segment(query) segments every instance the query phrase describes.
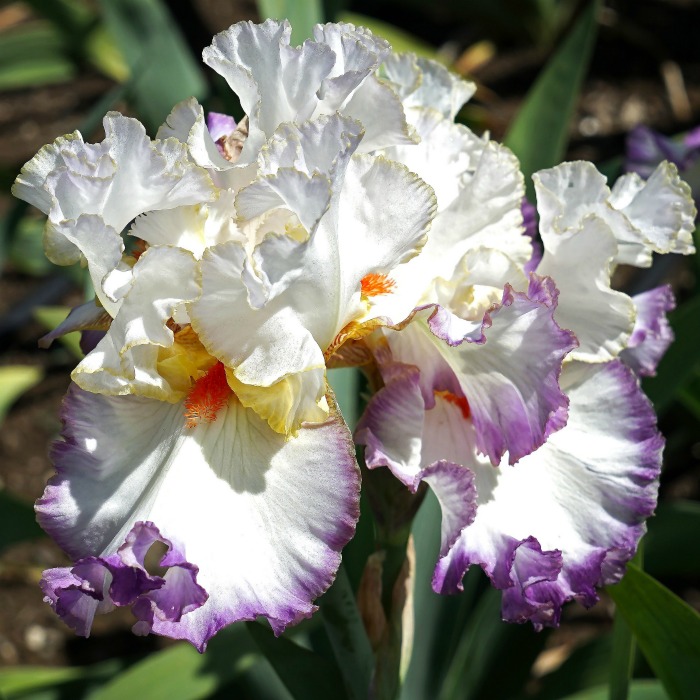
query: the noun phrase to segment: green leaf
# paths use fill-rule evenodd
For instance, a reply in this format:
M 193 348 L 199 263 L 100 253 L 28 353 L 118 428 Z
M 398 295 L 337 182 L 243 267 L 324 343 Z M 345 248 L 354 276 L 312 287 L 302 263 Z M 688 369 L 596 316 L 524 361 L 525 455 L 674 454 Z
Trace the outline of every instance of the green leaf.
M 368 28 L 375 34 L 389 41 L 395 52 L 412 52 L 418 55 L 435 60 L 441 60 L 435 48 L 417 37 L 395 26 L 372 17 L 351 12 L 341 12 L 339 21 L 351 23 Z
M 76 75 L 76 69 L 74 63 L 68 56 L 62 39 L 53 26 L 43 22 L 36 22 L 5 32 L 0 40 L 0 91 L 67 81 Z
M 321 0 L 257 0 L 258 9 L 261 19 L 271 18 L 279 20 L 286 19 L 290 21 L 292 28 L 291 40 L 293 45 L 299 44 L 312 36 L 313 25 L 324 22 Z
M 35 666 L 24 666 L 13 668 L 0 669 L 0 693 L 4 699 L 9 700 L 16 698 L 25 697 L 29 693 L 58 686 L 78 680 L 99 680 L 103 678 L 107 678 L 117 672 L 121 666 L 120 662 L 111 661 L 84 667 L 62 668 Z
M 360 378 L 359 371 L 355 368 L 342 368 L 329 370 L 328 375 L 328 381 L 332 388 L 339 406 L 341 412 L 349 428 L 353 431 L 359 418 L 359 394 Z
M 670 405 L 686 383 L 700 367 L 700 358 L 697 349 L 700 344 L 700 296 L 696 296 L 669 314 L 668 318 L 675 335 L 675 339 L 658 366 L 656 376 L 645 379 L 643 384 L 645 392 L 653 402 L 658 414 L 663 413 Z
M 271 630 L 261 624 L 253 622 L 245 624 L 251 636 L 289 691 L 296 700 L 326 700 L 330 698 L 341 700 L 346 697 L 343 691 L 343 681 L 337 668 L 324 658 L 300 646 L 286 637 L 275 638 Z
M 130 75 L 129 66 L 122 52 L 117 45 L 113 37 L 108 31 L 104 24 L 100 23 L 85 37 L 84 51 L 87 58 L 95 67 L 107 76 L 118 82 L 126 82 Z
M 31 505 L 17 499 L 5 492 L 0 491 L 0 551 L 13 544 L 42 537 L 44 533 L 36 521 L 34 511 Z M 0 683 L 0 691 L 3 687 Z
M 629 687 L 634 665 L 635 647 L 634 637 L 630 628 L 619 612 L 616 612 L 613 625 L 612 642 L 612 652 L 610 662 L 610 675 L 608 700 L 627 700 L 629 693 Z
M 678 390 L 678 401 L 694 416 L 695 420 L 700 422 L 700 379 L 696 378 L 693 380 L 689 381 Z
M 546 639 L 546 635 L 537 635 L 527 626 L 506 625 L 501 621 L 499 592 L 494 591 L 482 571 L 476 566 L 464 578 L 464 591 L 456 596 L 437 595 L 432 591 L 431 580 L 439 552 L 441 517 L 440 505 L 430 490 L 413 524 L 413 533 L 416 561 L 414 595 L 415 629 L 412 658 L 401 693 L 402 700 L 422 700 L 427 697 L 435 697 L 439 688 L 447 697 L 451 692 L 462 700 L 471 697 L 514 697 L 520 692 L 534 661 Z M 504 656 L 509 659 L 509 674 L 500 674 L 498 670 Z M 470 657 L 475 652 L 479 662 L 473 662 Z
M 665 691 L 663 686 L 659 681 L 653 680 L 638 680 L 632 682 L 630 686 L 630 691 L 628 696 L 629 700 L 667 700 L 668 696 Z M 608 700 L 608 690 L 607 685 L 587 690 L 568 696 L 563 700 Z
M 356 602 L 353 590 L 343 565 L 340 566 L 334 584 L 318 601 L 325 627 L 351 700 L 364 700 L 368 692 L 374 666 L 374 657 Z
M 370 504 L 365 493 L 361 493 L 360 506 L 360 517 L 356 527 L 355 535 L 343 550 L 343 566 L 346 572 L 353 591 L 357 591 L 369 556 L 376 551 L 376 541 L 375 530 L 376 526 Z
M 627 700 L 629 692 L 629 686 L 633 673 L 636 649 L 636 644 L 632 631 L 620 612 L 616 609 L 614 617 L 612 636 L 612 648 L 609 672 L 609 700 Z M 644 544 L 642 541 L 631 563 L 642 569 L 644 554 Z
M 649 520 L 647 533 L 644 538 L 645 554 L 645 567 L 653 576 L 697 576 L 700 572 L 700 508 L 700 502 L 682 501 L 662 502 L 658 507 L 655 516 Z
M 23 273 L 36 276 L 46 276 L 54 270 L 54 266 L 46 257 L 44 252 L 43 241 L 44 220 L 32 217 L 24 217 L 19 222 L 9 244 L 8 256 L 14 268 Z
M 547 638 L 537 634 L 529 627 L 504 624 L 501 619 L 501 592 L 489 585 L 478 600 L 464 624 L 459 641 L 446 672 L 438 698 L 442 700 L 466 700 L 470 698 L 489 697 L 493 688 L 493 697 L 510 697 L 513 693 L 513 684 L 517 692 L 528 679 L 531 666 Z M 509 673 L 505 674 L 499 673 L 504 658 L 508 659 Z
M 21 365 L 12 365 L 0 367 L 0 422 L 4 419 L 11 405 L 24 393 L 30 388 L 39 383 L 43 377 L 43 371 L 40 367 Z
M 202 100 L 208 91 L 198 63 L 192 56 L 178 28 L 172 19 L 165 4 L 159 0 L 100 0 L 106 25 L 128 63 L 133 77 L 132 89 L 134 102 L 140 116 L 153 133 L 162 122 L 176 103 L 192 95 Z
M 429 696 L 436 684 L 439 672 L 446 659 L 451 629 L 443 624 L 446 620 L 453 625 L 456 621 L 456 609 L 465 598 L 465 593 L 458 597 L 436 595 L 432 589 L 430 583 L 439 551 L 441 511 L 440 506 L 432 490 L 428 492 L 412 525 L 416 564 L 414 590 L 414 615 L 415 629 L 421 632 L 414 635 L 413 652 L 401 694 L 402 700 L 422 700 Z M 451 614 L 445 616 L 446 608 Z
M 587 5 L 570 33 L 549 61 L 528 93 L 524 103 L 509 130 L 504 141 L 517 155 L 528 184 L 528 196 L 532 198 L 531 175 L 538 170 L 553 166 L 561 161 L 567 148 L 569 126 L 574 113 L 583 80 L 587 71 L 597 32 L 596 16 L 599 8 L 600 0 L 593 0 Z
M 243 624 L 236 624 L 220 632 L 210 642 L 205 654 L 201 654 L 188 643 L 181 643 L 151 655 L 120 674 L 95 692 L 91 694 L 89 700 L 123 700 L 127 698 L 147 698 L 151 700 L 194 700 L 207 697 L 253 665 L 259 655 Z
M 75 41 L 76 37 L 85 31 L 90 24 L 96 18 L 87 3 L 71 0 L 52 0 L 48 2 L 44 0 L 24 0 L 31 6 L 33 10 L 47 19 L 70 40 Z
M 481 675 L 486 671 L 486 661 L 498 646 L 502 625 L 500 618 L 501 592 L 490 588 L 481 598 L 469 621 L 461 640 L 448 669 L 439 696 L 440 700 L 453 700 L 472 697 L 475 690 L 481 681 Z
M 33 313 L 35 318 L 49 331 L 57 327 L 68 315 L 70 311 L 70 307 L 60 306 L 42 306 L 35 308 Z M 80 347 L 80 333 L 76 331 L 63 335 L 58 339 L 71 353 L 75 357 L 80 360 L 85 356 Z
M 673 700 L 685 700 L 696 697 L 700 683 L 700 615 L 683 601 L 657 581 L 630 563 L 627 573 L 621 582 L 607 589 L 617 606 L 618 610 L 633 631 L 641 651 Z

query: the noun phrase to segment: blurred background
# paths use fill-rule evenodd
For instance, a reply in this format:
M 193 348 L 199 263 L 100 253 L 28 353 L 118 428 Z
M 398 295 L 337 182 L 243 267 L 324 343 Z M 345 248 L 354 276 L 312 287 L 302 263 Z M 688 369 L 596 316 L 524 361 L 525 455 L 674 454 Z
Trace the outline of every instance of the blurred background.
M 389 40 L 395 48 L 433 57 L 479 85 L 476 95 L 463 109 L 458 120 L 513 147 L 527 173 L 566 159 L 590 159 L 612 178 L 628 167 L 629 133 L 642 124 L 674 140 L 641 133 L 674 159 L 700 189 L 700 150 L 682 139 L 700 123 L 700 4 L 694 0 L 609 0 L 603 4 L 568 0 L 306 0 L 300 2 L 236 0 L 7 0 L 0 3 L 0 427 L 0 666 L 15 673 L 0 672 L 0 697 L 121 699 L 138 687 L 135 697 L 197 698 L 202 697 L 296 697 L 271 670 L 274 651 L 261 653 L 242 627 L 220 635 L 203 658 L 190 648 L 155 637 L 137 638 L 130 633 L 131 617 L 126 609 L 96 619 L 90 640 L 76 638 L 43 602 L 37 583 L 42 569 L 68 563 L 58 548 L 38 531 L 30 507 L 53 472 L 46 450 L 60 429 L 59 407 L 80 351 L 77 337 L 67 336 L 48 350 L 39 350 L 36 341 L 90 293 L 84 269 L 53 267 L 42 254 L 42 216 L 8 193 L 22 165 L 46 143 L 78 128 L 88 142 L 102 140 L 101 118 L 110 108 L 140 118 L 152 137 L 175 103 L 193 94 L 210 110 L 241 116 L 240 107 L 222 79 L 201 64 L 201 52 L 215 34 L 236 22 L 295 13 L 294 40 L 303 41 L 315 16 L 363 24 Z M 476 571 L 469 574 L 463 597 L 440 601 L 430 593 L 428 563 L 437 550 L 436 505 L 427 499 L 414 530 L 418 558 L 416 656 L 409 672 L 404 698 L 559 698 L 605 683 L 615 638 L 609 598 L 588 612 L 570 604 L 560 630 L 536 634 L 529 628 L 498 623 L 499 598 Z M 700 270 L 697 259 L 668 256 L 648 270 L 618 270 L 618 287 L 632 294 L 670 282 L 680 304 L 672 316 L 677 341 L 646 389 L 656 406 L 667 442 L 660 508 L 647 536 L 645 569 L 694 607 L 700 609 Z M 364 512 L 357 541 L 351 544 L 345 560 L 350 582 L 356 588 L 372 543 L 372 517 Z M 313 621 L 296 633 L 294 640 L 323 657 L 329 646 Z M 653 675 L 643 655 L 635 655 L 634 676 L 641 679 Z

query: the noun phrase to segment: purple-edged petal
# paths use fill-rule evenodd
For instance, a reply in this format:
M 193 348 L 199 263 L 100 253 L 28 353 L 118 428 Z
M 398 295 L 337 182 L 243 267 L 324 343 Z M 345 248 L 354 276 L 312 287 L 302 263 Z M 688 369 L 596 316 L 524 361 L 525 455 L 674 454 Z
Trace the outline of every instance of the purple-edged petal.
M 506 285 L 501 304 L 484 316 L 482 338 L 471 334 L 459 339 L 454 336 L 455 322 L 450 322 L 451 314 L 447 309 L 424 320 L 420 313 L 404 330 L 390 334 L 389 340 L 395 361 L 420 366 L 426 406 L 430 406 L 430 391 L 447 390 L 455 393 L 454 384 L 468 401 L 475 430 L 477 448 L 496 465 L 507 451 L 512 464 L 540 446 L 548 433 L 561 427 L 567 401 L 559 387 L 558 377 L 564 357 L 577 344 L 572 334 L 560 328 L 553 319 L 554 308 L 548 303 L 531 299 Z
M 114 581 L 110 591 L 115 602 L 121 605 L 133 605 L 132 609 L 139 621 L 133 626 L 136 634 L 148 634 L 153 628 L 157 633 L 160 622 L 179 622 L 183 615 L 199 608 L 208 600 L 208 594 L 197 582 L 198 567 L 186 561 L 182 548 L 163 537 L 157 527 L 151 522 L 142 522 L 135 525 L 116 554 L 107 559 L 113 564 Z M 155 542 L 167 546 L 167 551 L 160 561 L 160 567 L 168 567 L 163 576 L 149 576 L 145 568 L 145 557 Z M 125 574 L 127 583 L 131 577 L 139 583 L 130 590 L 118 589 L 119 576 Z M 149 577 L 143 580 L 144 575 Z
M 55 568 L 44 571 L 40 584 L 45 602 L 49 603 L 68 626 L 81 636 L 88 637 L 95 614 L 109 612 L 114 606 L 109 597 L 105 598 L 105 589 L 108 585 L 107 581 L 108 571 L 98 560 L 92 557 L 93 561 L 85 560 L 75 573 L 68 567 Z
M 334 408 L 328 422 L 299 430 L 297 438 L 289 439 L 272 431 L 262 420 L 232 397 L 219 411 L 215 421 L 186 428 L 183 403 L 172 404 L 136 397 L 108 397 L 85 392 L 73 386 L 65 401 L 63 440 L 54 446 L 53 459 L 58 471 L 37 504 L 38 520 L 64 550 L 77 559 L 94 556 L 112 563 L 117 556 L 124 565 L 139 563 L 142 549 L 129 542 L 131 556 L 120 549 L 137 523 L 153 523 L 174 548 L 161 564 L 182 570 L 164 576 L 165 584 L 136 608 L 137 615 L 158 634 L 191 641 L 200 650 L 220 628 L 237 620 L 251 620 L 260 615 L 271 620 L 278 631 L 316 610 L 312 601 L 330 585 L 340 562 L 340 551 L 353 534 L 358 513 L 359 477 L 350 434 Z M 198 600 L 193 577 L 209 597 L 202 606 L 190 609 Z
M 394 475 L 409 487 L 414 487 L 422 469 L 433 462 L 445 460 L 471 466 L 476 457 L 474 428 L 470 419 L 470 408 L 454 376 L 446 366 L 433 373 L 420 371 L 417 367 L 388 360 L 388 364 L 379 365 L 386 385 L 373 396 L 357 426 L 355 437 L 356 443 L 365 445 L 365 460 L 369 468 L 388 466 Z
M 416 480 L 415 487 L 424 481 L 431 487 L 439 502 L 442 511 L 440 557 L 446 556 L 458 540 L 463 530 L 474 521 L 477 511 L 477 495 L 474 472 L 460 464 L 441 460 L 430 465 L 420 472 Z
M 618 361 L 602 365 L 568 364 L 562 374 L 562 385 L 570 399 L 568 423 L 539 449 L 512 467 L 503 463 L 496 469 L 485 467 L 475 469 L 478 504 L 476 520 L 466 528 L 449 554 L 438 562 L 433 582 L 436 592 L 453 592 L 461 588 L 461 578 L 471 564 L 480 564 L 498 588 L 504 589 L 503 612 L 505 619 L 521 622 L 529 619 L 537 626 L 557 624 L 563 601 L 576 599 L 589 606 L 597 599 L 595 587 L 619 581 L 645 530 L 644 522 L 655 508 L 663 441 L 656 428 L 654 412 L 632 372 Z
M 394 475 L 407 486 L 412 487 L 422 467 L 422 439 L 424 424 L 425 403 L 421 392 L 419 370 L 411 365 L 401 365 L 396 363 L 391 381 L 372 397 L 355 431 L 355 440 L 357 444 L 365 445 L 365 461 L 369 469 L 387 465 Z
M 675 300 L 670 286 L 665 285 L 631 297 L 637 312 L 636 322 L 627 346 L 620 355 L 620 359 L 627 365 L 639 376 L 654 376 L 656 372 L 656 367 L 675 337 L 665 314 L 675 308 Z
M 625 170 L 633 172 L 645 179 L 649 178 L 658 164 L 664 160 L 668 160 L 677 166 L 684 180 L 690 185 L 696 204 L 700 195 L 700 128 L 698 127 L 688 132 L 681 141 L 669 138 L 643 125 L 639 125 L 628 133 L 626 141 L 626 155 Z
M 63 620 L 81 636 L 89 636 L 94 615 L 108 612 L 116 606 L 131 606 L 138 620 L 133 629 L 136 634 L 146 634 L 151 631 L 155 618 L 178 622 L 184 613 L 197 609 L 207 600 L 207 594 L 196 582 L 197 568 L 186 562 L 170 541 L 162 537 L 158 529 L 150 522 L 138 522 L 128 534 L 124 543 L 117 552 L 106 557 L 87 556 L 79 559 L 73 566 L 45 571 L 41 584 L 46 600 Z M 163 577 L 149 574 L 145 567 L 145 558 L 152 545 L 158 542 L 169 549 L 159 564 L 168 568 Z

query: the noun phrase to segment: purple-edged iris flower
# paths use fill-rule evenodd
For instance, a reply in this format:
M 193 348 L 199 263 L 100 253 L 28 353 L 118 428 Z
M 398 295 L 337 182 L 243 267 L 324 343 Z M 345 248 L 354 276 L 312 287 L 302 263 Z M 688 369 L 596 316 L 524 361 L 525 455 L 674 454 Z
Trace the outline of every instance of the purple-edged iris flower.
M 641 391 L 637 375 L 651 375 L 672 337 L 665 316 L 674 299 L 666 286 L 632 298 L 610 287 L 612 271 L 621 263 L 648 267 L 653 253 L 691 253 L 695 211 L 688 188 L 672 163 L 662 162 L 644 179 L 629 173 L 611 187 L 591 163 L 568 163 L 534 174 L 538 216 L 524 200 L 524 184 L 509 152 L 455 124 L 449 108 L 439 114 L 432 93 L 420 94 L 423 85 L 447 84 L 444 79 L 411 77 L 428 71 L 420 61 L 392 57 L 385 72 L 398 86 L 409 120 L 422 138 L 418 147 L 395 147 L 386 151 L 406 164 L 435 188 L 439 208 L 423 253 L 394 273 L 397 295 L 411 288 L 420 309 L 399 329 L 384 328 L 368 339 L 382 380 L 355 432 L 370 468 L 386 466 L 413 492 L 424 481 L 434 490 L 442 509 L 442 541 L 433 579 L 433 590 L 447 594 L 461 590 L 463 575 L 472 564 L 480 565 L 503 594 L 502 615 L 507 621 L 531 621 L 537 628 L 558 623 L 564 601 L 575 599 L 589 606 L 597 600 L 596 587 L 619 581 L 655 507 L 663 444 L 651 405 Z M 543 252 L 531 247 L 538 219 Z
M 193 98 L 177 105 L 152 141 L 138 122 L 111 112 L 105 119 L 105 141 L 87 145 L 77 131 L 43 148 L 22 170 L 13 192 L 47 214 L 46 253 L 55 264 L 86 264 L 97 298 L 75 310 L 44 342 L 71 330 L 91 331 L 63 408 L 63 433 L 51 452 L 57 471 L 37 505 L 38 520 L 75 563 L 45 572 L 41 588 L 58 614 L 80 634 L 89 635 L 94 615 L 120 605 L 133 610 L 136 634 L 155 632 L 205 648 L 212 635 L 231 622 L 265 616 L 277 633 L 315 612 L 314 601 L 332 582 L 359 515 L 359 476 L 353 442 L 327 383 L 326 367 L 363 364 L 378 383 L 356 433 L 370 468 L 385 466 L 414 493 L 426 481 L 443 505 L 442 544 L 432 584 L 437 592 L 456 592 L 469 565 L 479 564 L 503 592 L 505 619 L 555 625 L 565 600 L 595 601 L 595 587 L 619 579 L 654 508 L 662 442 L 636 376 L 652 373 L 670 338 L 664 315 L 673 302 L 665 288 L 633 299 L 610 287 L 616 264 L 650 265 L 652 253 L 690 253 L 695 210 L 674 166 L 664 162 L 645 181 L 630 173 L 610 188 L 592 164 L 569 163 L 535 174 L 542 252 L 535 251 L 523 221 L 524 178 L 511 151 L 453 121 L 475 88 L 427 59 L 393 54 L 387 42 L 347 23 L 316 26 L 313 40 L 292 48 L 289 23 L 239 24 L 216 36 L 203 57 L 239 96 L 246 117 L 208 116 Z
M 55 140 L 23 168 L 13 192 L 47 213 L 46 252 L 56 264 L 86 264 L 97 299 L 77 309 L 44 343 L 69 330 L 102 331 L 91 338 L 63 406 L 63 433 L 52 454 L 57 473 L 36 506 L 40 522 L 75 562 L 72 566 L 46 572 L 42 585 L 48 602 L 79 634 L 88 635 L 94 615 L 116 606 L 129 606 L 137 618 L 134 631 L 186 639 L 202 650 L 215 632 L 231 622 L 266 617 L 277 634 L 315 611 L 314 601 L 331 584 L 359 514 L 359 475 L 352 439 L 326 383 L 325 362 L 344 341 L 378 322 L 365 297 L 373 279 L 419 253 L 434 213 L 433 189 L 404 166 L 372 151 L 415 139 L 394 93 L 374 75 L 390 47 L 369 32 L 346 24 L 316 27 L 315 39 L 298 48 L 289 46 L 288 22 L 239 23 L 215 38 L 204 57 L 235 88 L 247 113 L 245 129 L 221 114 L 205 123 L 203 109 L 192 99 L 177 105 L 152 141 L 138 122 L 112 112 L 105 119 L 105 141 L 87 145 L 78 133 Z M 160 562 L 163 575 L 150 574 L 145 553 L 157 541 L 170 548 Z M 122 232 L 138 242 L 125 248 Z M 232 138 L 241 148 L 224 148 Z

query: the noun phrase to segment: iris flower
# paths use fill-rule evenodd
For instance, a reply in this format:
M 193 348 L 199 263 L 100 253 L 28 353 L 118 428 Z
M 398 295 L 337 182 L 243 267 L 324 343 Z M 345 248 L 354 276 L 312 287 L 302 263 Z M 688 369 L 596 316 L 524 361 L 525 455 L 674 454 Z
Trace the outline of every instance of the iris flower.
M 563 603 L 575 598 L 588 607 L 597 600 L 596 587 L 619 581 L 655 507 L 663 444 L 650 403 L 640 389 L 637 375 L 651 375 L 672 337 L 664 314 L 674 306 L 670 289 L 664 286 L 633 298 L 611 288 L 610 276 L 618 263 L 648 266 L 653 252 L 691 254 L 694 209 L 689 190 L 672 164 L 664 162 L 646 179 L 626 174 L 611 189 L 591 163 L 566 163 L 534 175 L 544 253 L 534 252 L 522 221 L 523 184 L 514 157 L 502 146 L 479 138 L 453 120 L 455 109 L 441 111 L 412 87 L 427 80 L 414 76 L 441 70 L 404 56 L 387 62 L 387 74 L 398 85 L 409 119 L 422 139 L 418 146 L 386 149 L 393 158 L 405 163 L 435 188 L 439 208 L 424 252 L 395 273 L 396 292 L 404 295 L 411 286 L 418 310 L 399 328 L 382 328 L 367 339 L 378 368 L 377 390 L 358 426 L 355 440 L 364 445 L 369 468 L 386 466 L 414 493 L 424 481 L 434 490 L 442 509 L 442 541 L 432 583 L 436 593 L 456 593 L 469 566 L 480 565 L 503 595 L 502 616 L 512 622 L 530 621 L 538 628 L 558 624 Z
M 46 249 L 54 263 L 87 263 L 97 299 L 79 310 L 56 332 L 100 326 L 107 332 L 73 372 L 74 385 L 63 403 L 63 435 L 52 451 L 57 472 L 36 507 L 41 524 L 76 562 L 72 567 L 46 571 L 42 585 L 48 599 L 66 622 L 87 636 L 95 613 L 130 605 L 138 620 L 133 631 L 188 639 L 201 650 L 216 631 L 232 621 L 266 616 L 277 633 L 315 610 L 312 601 L 330 585 L 358 516 L 359 480 L 352 439 L 325 381 L 325 361 L 347 337 L 364 334 L 374 321 L 366 300 L 374 277 L 419 253 L 435 210 L 432 189 L 400 163 L 362 152 L 362 145 L 408 141 L 410 132 L 398 98 L 373 75 L 388 46 L 368 33 L 343 24 L 317 28 L 317 40 L 297 49 L 288 46 L 288 23 L 242 24 L 217 37 L 204 56 L 238 90 L 248 115 L 245 130 L 229 121 L 216 142 L 206 126 L 201 107 L 192 99 L 177 106 L 152 142 L 137 121 L 112 113 L 105 118 L 105 141 L 86 145 L 78 134 L 58 139 L 25 165 L 14 191 L 47 213 Z M 387 117 L 368 130 L 355 118 L 363 109 L 382 110 L 383 98 Z M 155 542 L 167 549 L 156 575 L 144 557 Z M 138 241 L 135 250 L 125 252 L 121 230 Z
M 652 251 L 689 253 L 692 205 L 672 166 L 665 165 L 645 183 L 630 176 L 611 192 L 588 164 L 567 164 L 536 176 L 544 254 L 539 261 L 522 224 L 523 176 L 511 151 L 453 122 L 474 88 L 430 61 L 392 53 L 387 42 L 347 23 L 316 26 L 313 40 L 292 48 L 288 22 L 241 23 L 216 36 L 203 58 L 237 93 L 246 116 L 238 123 L 226 115 L 208 115 L 193 98 L 176 106 L 152 142 L 139 122 L 111 112 L 105 119 L 105 141 L 87 145 L 77 132 L 43 148 L 20 173 L 13 192 L 47 214 L 45 249 L 53 263 L 87 265 L 97 298 L 77 309 L 43 343 L 70 329 L 104 332 L 76 368 L 63 410 L 63 434 L 51 453 L 57 471 L 36 507 L 41 524 L 75 562 L 44 573 L 45 598 L 78 634 L 88 635 L 95 614 L 129 605 L 137 619 L 134 631 L 190 640 L 199 650 L 225 624 L 266 616 L 276 633 L 314 613 L 314 601 L 331 584 L 358 517 L 359 477 L 352 438 L 325 379 L 327 367 L 362 365 L 379 381 L 356 435 L 371 468 L 386 466 L 413 491 L 427 481 L 443 506 L 443 538 L 433 584 L 438 592 L 456 591 L 468 566 L 479 563 L 504 593 L 504 617 L 554 625 L 565 599 L 595 600 L 595 586 L 619 577 L 653 508 L 662 442 L 651 409 L 626 364 L 651 371 L 669 339 L 662 312 L 671 304 L 666 291 L 635 301 L 610 288 L 611 269 L 619 262 L 647 265 Z

